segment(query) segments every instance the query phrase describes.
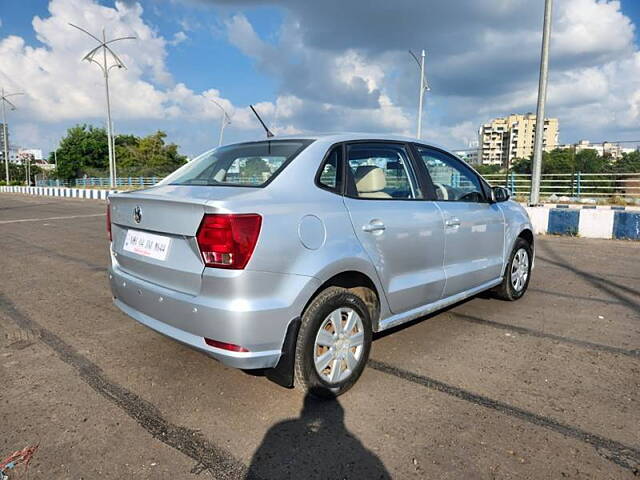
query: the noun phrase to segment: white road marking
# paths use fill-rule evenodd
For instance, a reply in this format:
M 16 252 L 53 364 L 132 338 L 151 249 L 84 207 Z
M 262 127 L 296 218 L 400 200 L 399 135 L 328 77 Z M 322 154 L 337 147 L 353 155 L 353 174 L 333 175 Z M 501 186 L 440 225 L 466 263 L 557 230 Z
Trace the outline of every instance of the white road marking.
M 0 221 L 0 224 L 20 223 L 25 222 L 34 222 L 54 220 L 71 219 L 92 217 L 105 216 L 107 213 L 102 213 L 98 214 L 92 214 L 78 215 L 68 216 L 52 217 L 40 218 L 28 219 L 8 220 Z

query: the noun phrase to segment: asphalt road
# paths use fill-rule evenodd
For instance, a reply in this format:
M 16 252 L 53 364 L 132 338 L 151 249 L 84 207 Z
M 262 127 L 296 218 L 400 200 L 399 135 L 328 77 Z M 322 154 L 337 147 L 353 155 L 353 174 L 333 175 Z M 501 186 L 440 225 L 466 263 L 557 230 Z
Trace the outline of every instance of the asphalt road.
M 40 444 L 29 471 L 29 479 L 72 478 L 300 478 L 633 478 L 640 473 L 640 243 L 547 237 L 538 237 L 536 267 L 527 296 L 510 304 L 484 295 L 375 339 L 370 364 L 357 385 L 337 402 L 321 403 L 273 384 L 263 377 L 228 368 L 137 324 L 112 306 L 105 271 L 108 261 L 103 202 L 0 194 L 0 459 L 27 445 Z

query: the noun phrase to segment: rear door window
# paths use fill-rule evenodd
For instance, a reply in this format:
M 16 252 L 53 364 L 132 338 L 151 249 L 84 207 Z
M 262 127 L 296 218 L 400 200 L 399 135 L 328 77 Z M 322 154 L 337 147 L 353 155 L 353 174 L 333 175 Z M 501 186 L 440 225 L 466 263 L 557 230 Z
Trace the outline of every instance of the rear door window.
M 351 144 L 347 146 L 347 155 L 349 179 L 349 193 L 352 197 L 371 199 L 413 199 L 422 198 L 410 165 L 408 150 L 404 145 L 392 143 L 379 143 L 365 143 Z

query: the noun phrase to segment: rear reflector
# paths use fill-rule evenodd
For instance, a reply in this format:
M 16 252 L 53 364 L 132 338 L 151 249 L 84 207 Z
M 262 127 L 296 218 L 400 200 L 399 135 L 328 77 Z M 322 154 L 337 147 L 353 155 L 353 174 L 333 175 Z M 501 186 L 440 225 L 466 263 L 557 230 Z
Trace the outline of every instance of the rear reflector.
M 205 266 L 230 269 L 243 269 L 250 259 L 255 247 L 261 227 L 261 216 L 257 214 L 205 214 L 197 234 L 197 241 Z
M 222 342 L 207 338 L 204 338 L 206 344 L 213 347 L 231 351 L 238 352 L 250 352 L 247 349 L 238 345 Z
M 106 223 L 106 227 L 108 235 L 109 240 L 111 243 L 112 239 L 111 218 L 110 206 L 110 202 L 107 202 Z

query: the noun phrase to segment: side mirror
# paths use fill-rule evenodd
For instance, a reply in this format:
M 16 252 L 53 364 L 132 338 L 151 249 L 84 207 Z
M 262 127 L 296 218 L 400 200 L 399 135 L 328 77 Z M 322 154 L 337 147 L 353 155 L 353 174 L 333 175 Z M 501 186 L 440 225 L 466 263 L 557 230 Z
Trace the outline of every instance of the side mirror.
M 494 203 L 503 202 L 507 201 L 510 197 L 510 193 L 508 189 L 504 187 L 494 186 L 491 190 L 491 201 Z

